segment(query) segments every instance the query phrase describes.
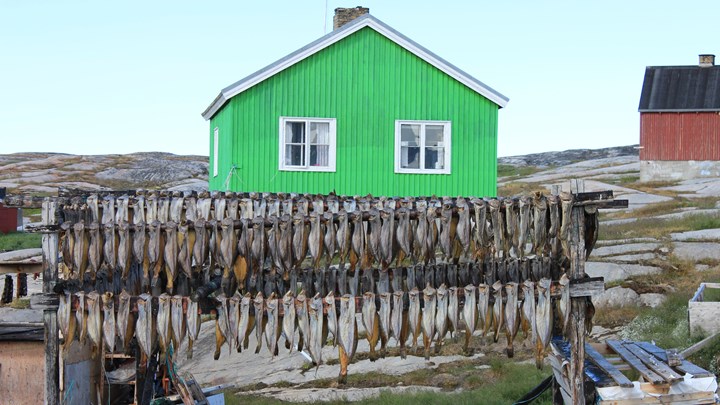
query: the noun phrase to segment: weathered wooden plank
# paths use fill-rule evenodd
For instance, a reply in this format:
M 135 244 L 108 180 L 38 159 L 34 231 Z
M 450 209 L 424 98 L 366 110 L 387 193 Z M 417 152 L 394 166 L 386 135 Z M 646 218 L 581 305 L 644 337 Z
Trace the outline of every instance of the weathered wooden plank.
M 606 342 L 609 347 L 617 353 L 629 364 L 642 375 L 645 379 L 653 384 L 661 384 L 666 382 L 664 378 L 650 369 L 634 354 L 624 347 L 620 341 L 614 340 L 607 340 Z
M 569 340 L 571 344 L 571 353 L 569 373 L 570 391 L 572 402 L 579 404 L 585 402 L 584 386 L 585 338 L 585 321 L 587 302 L 587 297 L 571 298 L 570 306 L 569 333 Z M 583 207 L 572 207 L 569 242 L 570 246 L 570 268 L 568 274 L 571 281 L 585 278 L 585 242 L 584 233 L 585 215 Z M 584 192 L 584 184 L 575 180 L 576 191 Z M 571 195 L 572 202 L 577 200 L 577 195 Z
M 680 372 L 692 374 L 695 377 L 710 377 L 715 375 L 711 372 L 706 370 L 698 366 L 693 363 L 683 359 L 680 366 L 673 367 Z M 649 353 L 656 357 L 662 361 L 667 361 L 667 356 L 665 351 L 649 342 L 635 342 L 635 344 L 639 346 Z
M 45 387 L 44 392 L 45 404 L 54 405 L 59 404 L 59 334 L 56 309 L 45 309 L 43 313 L 45 348 Z M 44 267 L 43 276 L 43 294 L 52 294 L 57 276 L 59 254 L 58 249 L 58 233 L 50 233 L 42 235 L 43 263 Z M 42 219 L 44 225 L 57 225 L 55 212 L 57 202 L 47 197 L 42 204 Z
M 570 298 L 583 297 L 587 297 L 603 293 L 605 289 L 604 277 L 595 277 L 591 278 L 583 278 L 570 281 Z
M 604 190 L 606 191 L 592 192 L 578 192 L 574 194 L 574 198 L 575 202 L 595 201 L 602 200 L 611 200 L 615 197 L 612 190 Z
M 633 383 L 625 375 L 620 372 L 620 370 L 609 362 L 590 345 L 586 344 L 585 349 L 589 359 L 592 362 L 613 379 L 620 387 L 632 387 Z
M 43 272 L 44 267 L 42 263 L 22 262 L 9 263 L 5 262 L 0 264 L 0 274 L 33 274 Z
M 673 370 L 665 363 L 661 361 L 635 344 L 633 343 L 625 343 L 624 346 L 634 354 L 647 366 L 667 381 L 671 383 L 681 380 L 683 377 L 678 373 Z

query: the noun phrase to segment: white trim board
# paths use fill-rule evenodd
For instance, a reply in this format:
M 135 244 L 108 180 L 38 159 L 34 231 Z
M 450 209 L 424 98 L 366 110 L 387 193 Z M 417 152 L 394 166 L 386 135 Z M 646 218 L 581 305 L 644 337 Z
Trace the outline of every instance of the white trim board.
M 229 99 L 257 84 L 356 32 L 365 27 L 369 27 L 453 78 L 496 104 L 501 108 L 506 106 L 510 99 L 451 64 L 369 14 L 366 14 L 281 59 L 225 88 L 220 93 L 202 115 L 207 120 L 211 119 Z

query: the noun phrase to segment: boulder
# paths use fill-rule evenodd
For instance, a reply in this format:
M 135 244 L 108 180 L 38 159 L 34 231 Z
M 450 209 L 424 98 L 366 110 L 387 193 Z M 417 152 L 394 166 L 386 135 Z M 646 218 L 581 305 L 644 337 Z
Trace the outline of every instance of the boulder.
M 608 289 L 601 294 L 597 295 L 592 298 L 592 301 L 596 309 L 611 307 L 615 307 L 636 306 L 638 302 L 639 296 L 634 290 L 628 288 L 618 287 L 614 287 L 609 289 Z
M 661 294 L 653 293 L 648 293 L 646 294 L 641 294 L 639 297 L 641 305 L 650 307 L 654 308 L 662 304 L 666 300 L 666 296 Z

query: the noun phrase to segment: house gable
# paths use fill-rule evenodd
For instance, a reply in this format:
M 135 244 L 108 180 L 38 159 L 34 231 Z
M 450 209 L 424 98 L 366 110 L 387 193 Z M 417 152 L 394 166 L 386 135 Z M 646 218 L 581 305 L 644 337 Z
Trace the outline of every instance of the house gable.
M 697 66 L 661 66 L 657 67 L 647 67 L 645 74 L 639 107 L 639 112 L 687 112 L 720 111 L 720 66 L 703 67 Z
M 497 104 L 501 108 L 506 106 L 509 99 L 505 96 L 446 61 L 369 14 L 366 14 L 283 58 L 270 65 L 223 89 L 202 115 L 207 120 L 213 117 L 231 98 L 282 71 L 347 37 L 365 28 L 369 27 L 430 64 Z

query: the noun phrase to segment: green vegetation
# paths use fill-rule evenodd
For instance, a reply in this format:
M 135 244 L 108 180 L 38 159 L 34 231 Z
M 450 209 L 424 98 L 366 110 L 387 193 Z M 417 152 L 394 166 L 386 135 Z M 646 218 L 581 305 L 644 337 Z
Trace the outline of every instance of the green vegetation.
M 4 234 L 0 233 L 0 252 L 10 251 L 22 249 L 35 248 L 41 248 L 42 240 L 41 234 L 18 232 L 10 232 L 12 233 Z
M 507 177 L 511 176 L 516 177 L 522 177 L 530 175 L 536 173 L 542 169 L 532 166 L 519 166 L 503 164 L 498 164 L 497 169 L 497 177 Z M 547 168 L 545 168 L 541 170 L 547 170 Z
M 21 299 L 16 299 L 12 301 L 9 305 L 11 308 L 16 309 L 26 309 L 30 308 L 30 299 L 28 298 L 19 298 Z
M 365 374 L 349 375 L 347 388 L 383 387 L 401 385 L 407 386 L 412 385 L 438 386 L 447 392 L 423 392 L 411 394 L 396 394 L 383 391 L 379 397 L 356 402 L 356 404 L 404 404 L 408 403 L 425 404 L 504 404 L 513 403 L 531 390 L 550 374 L 550 370 L 537 370 L 533 364 L 509 362 L 506 358 L 493 357 L 489 361 L 490 368 L 478 369 L 480 362 L 468 360 L 440 365 L 437 369 L 421 369 L 398 377 L 374 372 Z M 274 399 L 240 393 L 232 394 L 228 391 L 225 396 L 226 404 L 244 404 L 261 405 L 280 404 L 285 402 Z M 336 386 L 333 380 L 324 380 L 302 385 L 303 388 Z M 552 404 L 550 389 L 532 404 Z M 441 374 L 446 377 L 439 382 L 432 379 Z M 347 401 L 334 401 L 327 404 L 336 404 L 347 403 Z M 287 388 L 288 384 L 284 383 L 276 388 Z
M 676 212 L 682 209 L 692 208 L 701 209 L 711 209 L 716 207 L 716 205 L 720 200 L 714 197 L 691 198 L 676 197 L 675 199 L 652 204 L 648 204 L 632 211 L 626 211 L 616 214 L 613 218 L 643 218 L 657 216 Z
M 599 240 L 608 240 L 647 237 L 658 238 L 667 237 L 670 233 L 709 229 L 720 228 L 720 215 L 716 214 L 696 214 L 678 218 L 663 219 L 651 218 L 642 218 L 630 223 L 607 225 L 600 226 Z

